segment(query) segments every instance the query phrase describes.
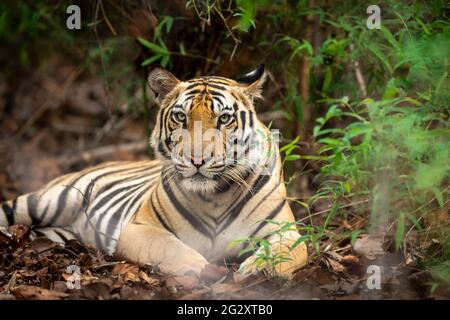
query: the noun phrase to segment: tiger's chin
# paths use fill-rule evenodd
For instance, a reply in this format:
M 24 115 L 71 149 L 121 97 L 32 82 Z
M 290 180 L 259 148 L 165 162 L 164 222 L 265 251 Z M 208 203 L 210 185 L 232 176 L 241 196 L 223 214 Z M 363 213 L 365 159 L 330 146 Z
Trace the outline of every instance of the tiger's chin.
M 207 193 L 215 191 L 218 185 L 216 180 L 211 178 L 209 178 L 200 174 L 196 174 L 196 175 L 189 177 L 185 177 L 181 179 L 181 185 L 184 189 L 188 191 L 195 192 Z

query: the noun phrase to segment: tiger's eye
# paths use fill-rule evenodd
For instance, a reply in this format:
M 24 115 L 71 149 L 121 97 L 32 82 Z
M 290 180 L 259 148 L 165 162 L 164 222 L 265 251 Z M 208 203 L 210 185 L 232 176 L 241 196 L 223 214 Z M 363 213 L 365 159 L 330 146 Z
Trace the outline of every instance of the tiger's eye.
M 223 123 L 227 123 L 230 120 L 231 116 L 227 114 L 224 114 L 219 117 L 219 121 L 223 124 Z
M 176 112 L 174 115 L 175 119 L 181 122 L 185 121 L 186 119 L 186 115 L 182 112 Z

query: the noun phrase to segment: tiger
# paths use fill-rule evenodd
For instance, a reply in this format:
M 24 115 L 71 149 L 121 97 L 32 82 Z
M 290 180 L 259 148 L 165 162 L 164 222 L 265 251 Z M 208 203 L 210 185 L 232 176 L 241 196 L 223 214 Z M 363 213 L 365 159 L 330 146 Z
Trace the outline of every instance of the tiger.
M 295 220 L 287 199 L 280 153 L 274 139 L 260 139 L 255 143 L 250 143 L 250 136 L 256 132 L 265 137 L 270 136 L 270 130 L 258 119 L 255 109 L 256 100 L 262 99 L 262 87 L 268 74 L 262 64 L 255 69 L 237 80 L 218 76 L 200 76 L 183 82 L 161 66 L 153 66 L 147 77 L 147 84 L 151 90 L 158 108 L 155 124 L 149 142 L 155 152 L 155 160 L 107 162 L 56 178 L 37 191 L 19 196 L 0 205 L 0 227 L 4 228 L 14 224 L 30 225 L 35 235 L 47 237 L 56 242 L 63 243 L 73 239 L 95 247 L 104 252 L 141 265 L 150 264 L 158 267 L 161 272 L 178 275 L 194 274 L 200 277 L 209 264 L 222 264 L 233 260 L 241 264 L 237 271 L 241 276 L 271 270 L 278 276 L 291 279 L 295 271 L 306 265 L 308 257 L 307 247 L 296 228 L 287 228 L 281 237 L 276 223 L 288 222 L 295 226 Z M 262 247 L 256 248 L 248 255 L 240 255 L 250 244 L 238 239 L 265 239 L 269 245 L 272 255 L 287 254 L 287 258 L 273 266 L 261 262 Z M 206 153 L 208 144 L 194 142 L 196 133 L 204 134 L 209 130 L 216 132 L 217 144 Z M 243 146 L 241 154 L 225 151 L 237 145 Z M 247 154 L 252 154 L 253 160 L 249 161 Z

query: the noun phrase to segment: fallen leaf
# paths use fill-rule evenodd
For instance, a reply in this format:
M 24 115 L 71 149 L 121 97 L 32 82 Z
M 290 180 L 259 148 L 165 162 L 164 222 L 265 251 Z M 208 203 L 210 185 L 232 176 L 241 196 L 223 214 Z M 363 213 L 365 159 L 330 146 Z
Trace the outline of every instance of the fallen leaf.
M 117 275 L 122 277 L 123 281 L 128 282 L 126 281 L 136 282 L 140 281 L 139 274 L 139 268 L 137 265 L 129 264 L 118 264 L 116 265 L 115 265 L 112 271 L 112 275 Z
M 0 248 L 6 248 L 14 250 L 23 246 L 26 242 L 30 233 L 29 227 L 23 225 L 17 224 L 18 225 L 13 225 L 7 228 L 0 227 Z
M 340 273 L 341 272 L 345 272 L 346 270 L 346 269 L 343 265 L 336 261 L 332 259 L 328 258 L 327 259 L 327 263 L 328 261 L 329 268 L 331 271 Z
M 143 281 L 152 286 L 158 286 L 160 285 L 160 281 L 157 279 L 153 278 L 149 276 L 143 271 L 142 270 L 139 274 L 139 276 Z
M 128 273 L 138 273 L 139 271 L 139 267 L 136 265 L 124 263 L 122 264 L 116 264 L 113 269 L 112 271 L 112 275 L 122 275 Z
M 359 258 L 353 255 L 349 255 L 342 257 L 342 260 L 340 262 L 344 264 L 358 264 L 359 262 Z
M 17 297 L 22 299 L 37 300 L 60 300 L 68 297 L 68 294 L 52 290 L 45 289 L 34 286 L 22 285 L 14 288 L 11 288 L 11 292 Z
M 45 251 L 47 251 L 57 246 L 57 243 L 45 237 L 38 237 L 31 242 L 31 249 L 37 252 L 37 253 L 41 253 Z

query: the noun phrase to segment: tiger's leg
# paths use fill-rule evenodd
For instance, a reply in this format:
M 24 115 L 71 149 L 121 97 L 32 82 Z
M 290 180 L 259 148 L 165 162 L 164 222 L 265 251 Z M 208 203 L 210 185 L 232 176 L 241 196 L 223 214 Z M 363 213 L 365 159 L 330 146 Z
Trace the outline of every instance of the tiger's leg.
M 307 264 L 308 256 L 306 244 L 303 242 L 297 243 L 297 240 L 301 237 L 297 230 L 290 230 L 280 234 L 274 234 L 268 237 L 267 239 L 270 244 L 270 250 L 269 254 L 265 253 L 264 248 L 260 248 L 251 256 L 244 261 L 241 265 L 238 272 L 241 274 L 246 275 L 263 270 L 267 271 L 272 276 L 279 276 L 290 279 L 292 278 L 295 271 Z M 291 209 L 287 203 L 285 206 L 284 212 L 280 214 L 277 220 L 290 222 L 295 221 Z M 269 258 L 269 263 L 258 263 L 262 255 Z
M 120 237 L 116 253 L 128 260 L 141 264 L 147 264 L 158 265 L 161 271 L 178 275 L 183 275 L 190 271 L 199 276 L 204 267 L 209 263 L 200 253 L 186 245 L 177 238 L 171 233 L 162 228 L 149 223 L 143 223 L 132 221 L 124 227 Z
M 75 240 L 77 239 L 75 235 L 69 228 L 57 227 L 45 227 L 41 228 L 38 228 L 34 230 L 33 229 L 32 236 L 36 237 L 39 236 L 44 236 L 55 242 L 63 244 L 70 240 Z

